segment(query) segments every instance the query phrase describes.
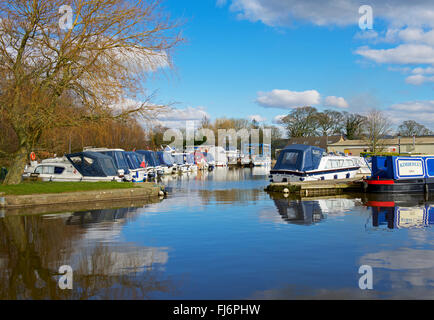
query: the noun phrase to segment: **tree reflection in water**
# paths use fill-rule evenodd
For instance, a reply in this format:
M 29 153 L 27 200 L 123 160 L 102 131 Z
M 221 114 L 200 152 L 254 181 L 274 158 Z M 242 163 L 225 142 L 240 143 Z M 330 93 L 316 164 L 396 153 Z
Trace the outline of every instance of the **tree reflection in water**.
M 42 216 L 7 216 L 0 219 L 0 299 L 146 299 L 160 293 L 173 294 L 175 290 L 174 282 L 164 276 L 158 267 L 168 261 L 168 255 L 164 248 L 141 247 L 122 244 L 112 245 L 87 237 L 89 226 L 89 219 L 84 219 L 88 225 L 85 229 L 81 223 L 71 223 L 71 217 L 81 217 L 82 213 L 53 216 L 49 218 Z M 73 269 L 73 290 L 61 290 L 58 285 L 59 277 L 58 270 L 61 265 L 70 265 Z M 124 213 L 121 221 L 116 218 L 120 210 L 104 210 L 104 223 L 125 223 L 127 215 L 132 213 L 129 207 L 128 214 Z M 97 217 L 97 212 L 90 212 L 90 216 Z M 97 218 L 98 225 L 102 220 Z

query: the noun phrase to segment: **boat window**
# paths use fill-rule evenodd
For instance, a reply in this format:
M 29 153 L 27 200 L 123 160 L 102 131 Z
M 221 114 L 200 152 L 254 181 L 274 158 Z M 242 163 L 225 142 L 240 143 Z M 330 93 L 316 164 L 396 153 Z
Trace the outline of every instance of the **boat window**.
M 54 174 L 62 174 L 65 169 L 66 168 L 60 167 L 54 167 Z
M 116 170 L 111 159 L 100 159 L 102 166 L 104 169 L 107 176 L 116 176 L 117 174 Z
M 343 167 L 344 165 L 344 160 L 338 160 L 338 167 Z
M 333 159 L 329 159 L 325 167 L 326 169 L 330 169 L 339 168 L 339 160 Z
M 346 159 L 345 162 L 345 166 L 348 167 L 354 166 L 354 164 L 353 160 L 349 159 Z
M 70 160 L 75 164 L 80 164 L 82 162 L 81 157 L 77 157 L 79 156 L 75 157 L 71 157 Z
M 282 164 L 287 165 L 295 165 L 297 163 L 298 153 L 299 152 L 286 152 L 283 158 Z
M 45 166 L 39 166 L 35 169 L 35 173 L 44 174 L 54 174 L 54 168 L 53 166 L 49 166 L 43 165 Z
M 84 159 L 85 165 L 92 165 L 93 163 L 93 159 L 86 157 L 82 158 Z

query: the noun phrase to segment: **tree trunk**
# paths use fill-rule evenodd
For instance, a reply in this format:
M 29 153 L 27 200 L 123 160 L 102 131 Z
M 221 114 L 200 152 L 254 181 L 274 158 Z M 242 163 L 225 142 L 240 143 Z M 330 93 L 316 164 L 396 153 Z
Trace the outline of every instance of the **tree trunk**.
M 30 148 L 26 138 L 20 138 L 20 146 L 14 156 L 13 162 L 3 183 L 5 185 L 13 185 L 21 183 L 22 179 L 22 175 L 27 162 L 27 158 L 30 152 Z

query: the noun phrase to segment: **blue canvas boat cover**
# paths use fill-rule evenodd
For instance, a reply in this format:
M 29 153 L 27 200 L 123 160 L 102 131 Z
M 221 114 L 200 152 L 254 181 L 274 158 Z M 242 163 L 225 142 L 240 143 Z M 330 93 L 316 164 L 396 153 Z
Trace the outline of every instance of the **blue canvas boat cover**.
M 129 168 L 133 170 L 136 169 L 140 169 L 141 160 L 139 156 L 134 152 L 125 152 L 125 158 L 128 164 Z
M 145 161 L 147 166 L 155 167 L 159 165 L 159 161 L 156 158 L 153 151 L 145 150 L 138 150 L 135 152 L 145 156 Z
M 66 155 L 67 158 L 72 164 L 77 171 L 84 176 L 94 177 L 98 177 L 117 176 L 117 172 L 116 167 L 111 157 L 100 153 L 96 152 L 85 151 Z
M 174 165 L 174 160 L 170 152 L 160 151 L 158 151 L 157 154 L 161 164 L 166 165 L 164 166 L 169 166 L 169 167 Z
M 320 163 L 322 156 L 325 152 L 325 150 L 321 148 L 313 146 L 297 144 L 293 144 L 295 145 L 290 145 L 281 151 L 273 170 L 277 170 L 308 171 L 317 169 Z
M 124 170 L 125 173 L 128 173 L 130 168 L 128 164 L 127 160 L 125 157 L 125 151 L 97 151 L 100 153 L 111 157 L 113 160 L 117 168 L 117 169 L 121 169 Z

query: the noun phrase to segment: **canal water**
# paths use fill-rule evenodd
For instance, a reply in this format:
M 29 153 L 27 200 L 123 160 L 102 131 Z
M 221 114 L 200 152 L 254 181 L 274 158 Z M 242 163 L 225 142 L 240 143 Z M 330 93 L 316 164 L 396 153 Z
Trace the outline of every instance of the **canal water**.
M 181 177 L 165 177 L 162 181 L 170 191 L 168 197 L 151 203 L 121 203 L 117 209 L 97 208 L 70 208 L 60 213 L 48 208 L 41 211 L 0 212 L 0 299 L 352 299 L 401 298 L 434 299 L 434 234 L 431 225 L 434 221 L 434 200 L 420 195 L 380 196 L 353 195 L 300 199 L 268 194 L 263 190 L 267 183 L 267 172 L 262 168 L 244 169 L 230 169 L 218 168 L 214 172 L 185 175 Z M 72 267 L 72 289 L 59 289 L 59 268 L 64 265 Z M 358 284 L 368 285 L 369 267 L 372 271 L 372 289 L 362 290 Z

